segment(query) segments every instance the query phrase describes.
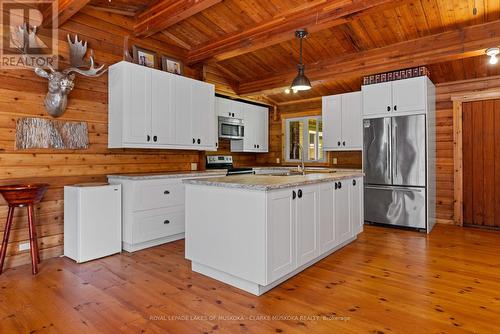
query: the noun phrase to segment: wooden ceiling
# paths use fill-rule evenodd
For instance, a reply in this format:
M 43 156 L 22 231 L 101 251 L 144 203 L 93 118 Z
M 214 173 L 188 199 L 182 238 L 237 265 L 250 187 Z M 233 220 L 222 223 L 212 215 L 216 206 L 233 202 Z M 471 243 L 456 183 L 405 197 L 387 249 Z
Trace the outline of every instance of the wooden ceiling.
M 237 83 L 241 93 L 248 96 L 265 96 L 277 102 L 309 98 L 359 89 L 362 75 L 384 70 L 399 69 L 398 65 L 429 65 L 433 82 L 444 82 L 500 74 L 498 67 L 489 66 L 483 53 L 485 48 L 500 45 L 500 0 L 268 0 L 264 1 L 248 0 L 142 0 L 86 0 L 87 6 L 136 17 L 135 35 L 140 37 L 159 34 L 186 51 L 185 63 L 190 64 L 205 63 L 216 64 Z M 313 90 L 294 94 L 284 94 L 283 89 L 293 77 L 298 59 L 298 42 L 294 37 L 293 30 L 306 26 L 310 33 L 304 44 L 304 62 L 313 82 Z M 477 15 L 473 14 L 474 2 L 477 7 Z M 365 65 L 364 59 L 370 59 Z

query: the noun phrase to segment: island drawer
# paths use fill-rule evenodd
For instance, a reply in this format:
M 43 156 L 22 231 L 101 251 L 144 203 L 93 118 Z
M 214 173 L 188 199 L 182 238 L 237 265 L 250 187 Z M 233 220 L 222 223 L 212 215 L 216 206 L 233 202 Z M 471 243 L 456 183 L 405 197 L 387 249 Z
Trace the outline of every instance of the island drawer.
M 180 208 L 159 210 L 154 210 L 154 212 L 142 212 L 134 214 L 133 231 L 133 243 L 138 243 L 145 242 L 174 235 L 181 233 L 184 233 L 185 229 L 184 212 L 184 207 Z
M 148 180 L 135 182 L 134 195 L 134 211 L 139 211 L 178 206 L 184 204 L 185 189 L 181 179 Z

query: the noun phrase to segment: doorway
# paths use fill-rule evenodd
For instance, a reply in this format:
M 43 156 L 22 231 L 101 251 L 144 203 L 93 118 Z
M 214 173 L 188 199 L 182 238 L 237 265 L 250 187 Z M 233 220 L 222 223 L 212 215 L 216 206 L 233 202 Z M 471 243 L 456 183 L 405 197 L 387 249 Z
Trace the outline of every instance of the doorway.
M 493 100 L 463 102 L 462 109 L 463 181 L 463 225 L 470 226 L 492 228 L 500 228 L 500 99 Z

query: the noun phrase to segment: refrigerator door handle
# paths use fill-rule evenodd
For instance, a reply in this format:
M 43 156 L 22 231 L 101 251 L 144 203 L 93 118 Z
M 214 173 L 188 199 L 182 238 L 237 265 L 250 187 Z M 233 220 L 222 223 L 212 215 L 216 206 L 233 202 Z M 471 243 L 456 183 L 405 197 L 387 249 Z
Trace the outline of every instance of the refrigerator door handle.
M 393 132 L 394 150 L 394 158 L 395 162 L 393 168 L 396 178 L 398 175 L 398 138 L 397 140 L 398 134 L 398 128 L 397 123 L 393 123 Z
M 415 188 L 402 188 L 396 187 L 398 188 L 392 187 L 384 187 L 367 185 L 367 186 L 364 187 L 367 189 L 382 190 L 391 191 L 396 190 L 402 192 L 415 192 L 419 193 L 423 191 L 425 189 Z
M 388 146 L 386 159 L 387 167 L 387 174 L 388 178 L 390 181 L 391 184 L 392 182 L 392 163 L 391 159 L 392 153 L 392 146 L 390 138 L 391 138 L 391 121 L 389 118 L 389 121 L 387 125 L 388 137 L 388 142 L 387 146 Z

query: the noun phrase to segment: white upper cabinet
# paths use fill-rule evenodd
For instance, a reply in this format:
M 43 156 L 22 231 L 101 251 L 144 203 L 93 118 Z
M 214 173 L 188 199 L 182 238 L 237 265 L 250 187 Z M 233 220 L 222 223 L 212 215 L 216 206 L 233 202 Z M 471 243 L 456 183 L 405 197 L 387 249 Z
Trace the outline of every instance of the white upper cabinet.
M 215 100 L 214 85 L 127 62 L 120 62 L 109 67 L 109 123 L 108 148 L 154 148 L 177 149 L 215 150 L 217 132 L 215 124 Z
M 215 97 L 216 105 L 216 116 L 227 117 L 242 119 L 243 117 L 243 109 L 244 103 L 243 103 L 225 98 L 219 97 Z
M 393 104 L 392 108 L 393 112 L 401 112 L 424 111 L 426 110 L 427 96 L 427 89 L 426 85 L 427 77 L 423 76 L 419 77 L 396 81 L 392 82 L 392 88 Z
M 392 83 L 390 82 L 383 83 L 363 86 L 362 87 L 363 111 L 363 115 L 378 115 L 389 114 L 392 108 Z
M 324 148 L 326 151 L 349 150 L 361 150 L 363 145 L 362 136 L 362 101 L 360 92 L 354 92 L 345 94 L 323 97 L 322 115 L 323 123 Z
M 244 138 L 241 140 L 231 140 L 231 152 L 268 152 L 268 121 L 269 113 L 267 107 L 258 106 L 246 103 L 238 102 L 242 104 L 242 114 L 244 122 Z
M 429 80 L 427 76 L 418 77 L 389 82 L 362 86 L 363 100 L 363 118 L 383 117 L 400 114 L 412 114 L 425 113 L 427 104 L 427 91 Z

